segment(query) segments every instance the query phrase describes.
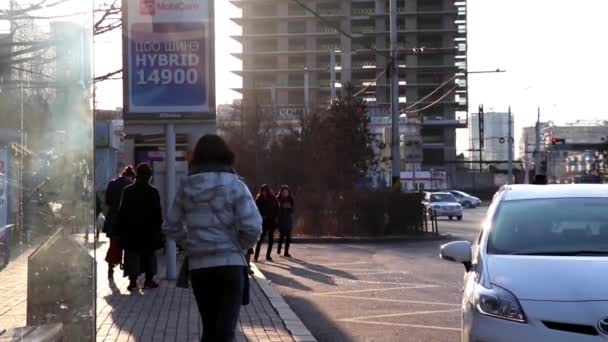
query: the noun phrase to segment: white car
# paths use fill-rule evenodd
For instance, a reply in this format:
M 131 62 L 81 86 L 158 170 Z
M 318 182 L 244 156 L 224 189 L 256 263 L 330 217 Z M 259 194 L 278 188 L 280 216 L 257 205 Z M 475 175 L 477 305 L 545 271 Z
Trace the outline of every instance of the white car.
M 449 190 L 448 192 L 455 196 L 455 197 L 460 204 L 465 208 L 475 208 L 481 205 L 482 201 L 477 197 L 458 190 Z
M 461 221 L 463 218 L 463 207 L 451 193 L 447 192 L 436 192 L 432 193 L 426 193 L 424 203 L 427 209 L 427 213 L 432 217 L 448 217 L 451 221 L 454 217 Z
M 608 185 L 519 185 L 503 187 L 495 196 L 486 216 L 481 233 L 473 244 L 467 241 L 452 242 L 441 247 L 441 258 L 464 264 L 466 269 L 462 305 L 462 341 L 536 341 L 565 342 L 608 341 Z

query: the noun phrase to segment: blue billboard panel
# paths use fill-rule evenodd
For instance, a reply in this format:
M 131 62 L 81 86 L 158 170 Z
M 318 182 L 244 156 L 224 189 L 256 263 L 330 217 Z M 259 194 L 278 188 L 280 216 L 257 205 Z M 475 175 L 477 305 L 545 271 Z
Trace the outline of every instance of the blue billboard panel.
M 127 24 L 125 28 L 125 50 L 127 54 L 124 59 L 125 81 L 125 119 L 156 119 L 211 118 L 215 113 L 213 65 L 213 34 L 212 17 L 213 9 L 209 0 L 177 0 L 175 6 L 171 5 L 172 1 L 156 2 L 144 0 L 129 0 L 127 8 Z

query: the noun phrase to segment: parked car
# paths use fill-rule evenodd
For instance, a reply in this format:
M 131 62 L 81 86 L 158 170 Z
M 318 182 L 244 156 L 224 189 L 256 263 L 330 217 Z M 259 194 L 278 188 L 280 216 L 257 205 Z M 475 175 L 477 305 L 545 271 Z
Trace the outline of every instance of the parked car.
M 425 198 L 424 203 L 427 209 L 428 215 L 432 217 L 448 217 L 451 221 L 454 217 L 461 221 L 463 218 L 463 207 L 459 204 L 457 200 L 451 193 L 447 192 L 429 192 L 425 194 Z
M 464 264 L 465 270 L 462 304 L 462 341 L 553 341 L 606 341 L 608 334 L 608 275 L 608 225 L 608 185 L 577 184 L 573 185 L 516 185 L 503 187 L 494 197 L 481 231 L 475 242 L 459 241 L 446 244 L 441 247 L 440 255 L 443 259 Z
M 452 194 L 464 208 L 475 208 L 479 206 L 482 202 L 479 198 L 458 190 L 449 190 L 448 192 Z

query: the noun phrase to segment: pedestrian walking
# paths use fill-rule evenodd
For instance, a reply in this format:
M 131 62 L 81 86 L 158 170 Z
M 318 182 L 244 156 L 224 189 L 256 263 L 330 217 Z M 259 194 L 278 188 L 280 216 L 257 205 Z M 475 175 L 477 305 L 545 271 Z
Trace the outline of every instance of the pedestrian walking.
M 154 280 L 157 270 L 156 250 L 161 249 L 164 245 L 162 230 L 162 212 L 159 191 L 150 184 L 152 176 L 152 170 L 149 165 L 144 163 L 137 166 L 135 183 L 126 187 L 123 192 L 122 200 L 118 216 L 118 232 L 121 244 L 124 251 L 124 270 L 129 279 L 128 291 L 137 291 L 137 278 L 143 273 L 145 277 L 144 288 L 155 288 L 159 286 Z
M 122 172 L 120 177 L 110 181 L 106 189 L 105 198 L 105 203 L 108 208 L 103 227 L 103 231 L 110 240 L 110 246 L 106 255 L 105 260 L 108 264 L 108 277 L 112 279 L 114 272 L 114 267 L 118 265 L 122 265 L 123 252 L 117 232 L 116 223 L 121 201 L 123 191 L 125 187 L 132 184 L 135 178 L 135 172 L 131 166 L 127 166 Z
M 190 280 L 203 323 L 202 342 L 230 342 L 234 340 L 241 305 L 247 305 L 249 296 L 246 251 L 254 246 L 262 232 L 262 220 L 250 191 L 241 179 L 231 167 L 235 157 L 225 142 L 218 135 L 205 135 L 197 143 L 189 169 L 189 175 L 179 186 L 174 202 L 167 216 L 164 228 L 167 235 L 185 248 L 190 272 Z
M 292 257 L 289 251 L 291 242 L 293 226 L 293 216 L 295 204 L 289 188 L 289 187 L 285 185 L 281 187 L 280 192 L 277 196 L 278 206 L 278 216 L 279 234 L 280 234 L 278 246 L 278 254 L 281 254 L 283 241 L 285 243 L 284 256 L 290 258 Z
M 271 189 L 268 185 L 263 185 L 256 197 L 256 204 L 263 220 L 263 228 L 262 235 L 257 244 L 255 250 L 254 259 L 257 263 L 260 254 L 262 242 L 267 235 L 268 238 L 268 243 L 266 255 L 266 260 L 273 261 L 271 255 L 274 242 L 274 237 L 277 225 L 278 205 L 277 199 Z

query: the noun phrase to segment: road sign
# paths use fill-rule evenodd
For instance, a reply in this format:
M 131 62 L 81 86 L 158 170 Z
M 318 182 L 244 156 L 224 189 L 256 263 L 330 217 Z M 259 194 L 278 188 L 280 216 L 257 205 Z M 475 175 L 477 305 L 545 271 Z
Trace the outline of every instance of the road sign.
M 213 119 L 215 114 L 214 57 L 214 14 L 213 1 L 209 0 L 129 0 L 123 2 L 123 44 L 124 96 L 125 120 L 134 120 L 163 119 L 167 120 L 192 119 Z

